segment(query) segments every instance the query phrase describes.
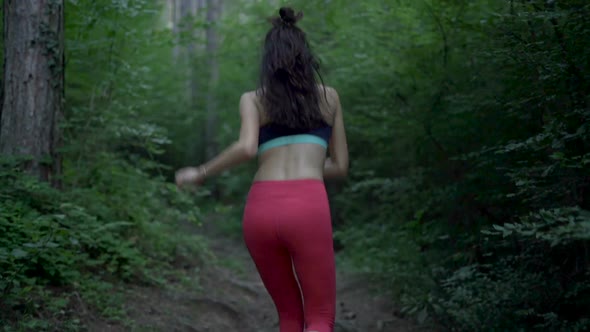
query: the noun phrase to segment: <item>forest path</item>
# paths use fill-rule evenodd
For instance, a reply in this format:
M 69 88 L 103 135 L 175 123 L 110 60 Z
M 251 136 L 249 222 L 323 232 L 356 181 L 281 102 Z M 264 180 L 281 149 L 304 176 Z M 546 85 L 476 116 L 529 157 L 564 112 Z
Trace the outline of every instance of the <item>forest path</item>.
M 93 321 L 89 330 L 93 332 L 113 331 L 220 332 L 278 332 L 278 319 L 272 302 L 263 285 L 241 238 L 229 236 L 215 226 L 213 221 L 200 228 L 192 225 L 184 225 L 183 230 L 207 236 L 212 253 L 216 258 L 217 263 L 204 266 L 203 262 L 191 261 L 179 262 L 178 267 L 186 277 L 181 280 L 171 280 L 166 289 L 141 286 L 129 286 L 125 292 L 125 308 L 130 319 L 127 325 L 112 324 L 99 320 Z M 370 291 L 366 280 L 359 276 L 339 269 L 337 277 L 337 318 L 335 332 L 393 332 L 424 331 L 408 321 L 396 316 L 394 308 L 385 297 L 377 295 Z

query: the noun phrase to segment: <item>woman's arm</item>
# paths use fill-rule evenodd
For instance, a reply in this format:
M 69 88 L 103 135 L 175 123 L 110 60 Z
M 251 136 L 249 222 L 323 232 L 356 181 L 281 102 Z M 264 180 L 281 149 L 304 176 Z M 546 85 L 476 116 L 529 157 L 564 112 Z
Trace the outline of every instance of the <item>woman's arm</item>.
M 324 169 L 324 178 L 342 178 L 347 176 L 349 165 L 349 158 L 346 134 L 344 124 L 342 110 L 338 94 L 335 89 L 330 88 L 328 91 L 330 98 L 330 105 L 333 105 L 335 114 L 333 127 L 329 145 L 329 158 L 326 159 Z
M 176 183 L 180 186 L 190 183 L 200 183 L 207 177 L 219 174 L 225 170 L 252 159 L 256 156 L 258 147 L 259 123 L 259 117 L 255 101 L 255 95 L 252 91 L 241 95 L 239 111 L 240 109 L 241 125 L 239 139 L 214 158 L 207 162 L 197 167 L 187 167 L 179 170 L 176 174 Z

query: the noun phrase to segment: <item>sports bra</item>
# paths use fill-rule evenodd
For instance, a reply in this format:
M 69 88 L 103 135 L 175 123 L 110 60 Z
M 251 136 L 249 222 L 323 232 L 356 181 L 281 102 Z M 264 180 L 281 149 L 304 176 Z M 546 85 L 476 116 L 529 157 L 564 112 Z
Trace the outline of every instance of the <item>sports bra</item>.
M 287 126 L 270 123 L 260 127 L 259 132 L 258 155 L 272 148 L 292 144 L 304 143 L 317 144 L 327 148 L 332 132 L 332 126 L 331 126 L 324 122 L 324 125 L 318 128 L 310 130 L 289 128 Z

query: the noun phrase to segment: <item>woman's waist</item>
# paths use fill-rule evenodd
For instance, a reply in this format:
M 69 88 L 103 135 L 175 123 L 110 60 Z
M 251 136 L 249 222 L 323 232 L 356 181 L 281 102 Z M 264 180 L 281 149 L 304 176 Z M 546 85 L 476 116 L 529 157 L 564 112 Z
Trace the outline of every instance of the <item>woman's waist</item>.
M 248 196 L 248 201 L 259 201 L 265 204 L 272 204 L 273 201 L 286 199 L 290 200 L 294 199 L 299 200 L 320 200 L 327 199 L 327 195 L 325 185 L 321 177 L 301 177 L 297 178 L 269 178 L 265 179 L 255 178 L 251 186 Z
M 276 182 L 284 181 L 292 183 L 299 181 L 313 180 L 323 182 L 323 170 L 310 168 L 308 169 L 300 169 L 293 171 L 286 171 L 277 169 L 266 171 L 263 169 L 259 169 L 256 173 L 254 177 L 254 183 L 267 181 Z
M 315 162 L 308 162 L 310 163 L 302 162 L 282 163 L 270 162 L 261 162 L 253 180 L 256 181 L 287 181 L 305 179 L 314 179 L 322 181 L 323 179 L 323 166 Z

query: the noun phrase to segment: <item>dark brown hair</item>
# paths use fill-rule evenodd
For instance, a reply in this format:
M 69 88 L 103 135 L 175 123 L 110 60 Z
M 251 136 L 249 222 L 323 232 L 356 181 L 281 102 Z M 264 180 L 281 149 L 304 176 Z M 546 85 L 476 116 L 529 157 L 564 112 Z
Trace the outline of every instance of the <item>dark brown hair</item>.
M 260 90 L 265 111 L 272 123 L 283 125 L 293 128 L 309 129 L 321 126 L 324 120 L 320 108 L 320 96 L 316 76 L 321 80 L 319 72 L 319 62 L 312 53 L 305 34 L 296 24 L 304 16 L 300 11 L 297 15 L 292 8 L 284 7 L 279 10 L 280 16 L 271 19 L 272 27 L 268 32 L 265 39 L 260 74 Z

